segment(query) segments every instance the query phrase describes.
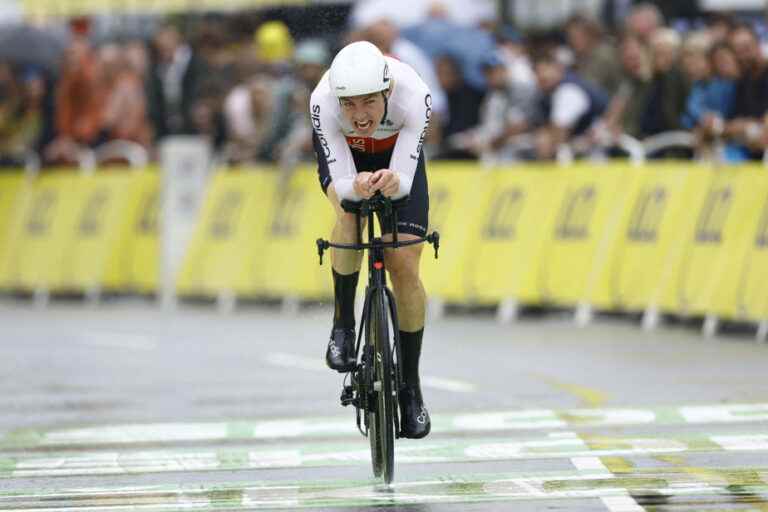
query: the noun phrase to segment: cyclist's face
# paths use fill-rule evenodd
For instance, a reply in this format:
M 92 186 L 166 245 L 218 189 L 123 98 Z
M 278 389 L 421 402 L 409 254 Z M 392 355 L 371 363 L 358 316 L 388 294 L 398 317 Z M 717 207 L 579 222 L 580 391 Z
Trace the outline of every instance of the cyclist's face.
M 341 110 L 346 120 L 350 123 L 357 134 L 363 136 L 371 136 L 376 130 L 384 114 L 385 108 L 384 96 L 379 92 L 371 94 L 340 99 Z

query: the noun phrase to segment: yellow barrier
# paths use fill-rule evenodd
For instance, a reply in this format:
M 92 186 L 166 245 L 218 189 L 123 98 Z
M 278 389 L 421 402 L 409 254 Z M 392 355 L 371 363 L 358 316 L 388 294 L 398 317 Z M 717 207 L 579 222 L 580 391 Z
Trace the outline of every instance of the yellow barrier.
M 85 291 L 93 288 L 114 291 L 129 289 L 132 263 L 130 259 L 132 255 L 131 247 L 134 240 L 134 233 L 132 229 L 141 213 L 139 209 L 147 191 L 139 172 L 128 169 L 108 169 L 92 175 L 73 178 L 73 187 L 77 203 L 77 216 L 74 229 L 68 238 L 64 252 L 61 287 L 68 290 Z
M 480 303 L 497 303 L 508 298 L 523 303 L 539 303 L 542 299 L 537 279 L 543 249 L 548 234 L 554 227 L 556 208 L 563 184 L 554 165 L 541 164 L 497 169 L 485 178 L 489 183 L 485 197 L 477 197 L 481 209 L 478 223 L 470 229 L 478 238 L 470 242 L 471 248 L 465 271 L 469 274 L 470 286 L 468 295 L 474 301 Z
M 61 289 L 64 280 L 63 265 L 67 243 L 77 223 L 78 205 L 78 191 L 75 183 L 76 171 L 57 170 L 36 180 L 27 192 L 22 195 L 19 214 L 13 221 L 13 247 L 6 269 L 7 274 L 4 280 L 12 288 L 32 291 L 37 289 L 52 290 Z
M 422 255 L 421 270 L 427 294 L 451 302 L 467 301 L 471 275 L 466 271 L 477 239 L 477 228 L 483 203 L 487 199 L 491 175 L 475 166 L 459 163 L 450 163 L 436 162 L 428 164 L 428 183 L 430 194 L 430 232 L 437 229 L 441 236 L 441 246 L 439 259 L 435 260 L 432 251 L 425 249 Z
M 627 183 L 629 193 L 622 207 L 616 213 L 618 228 L 607 250 L 607 261 L 595 262 L 599 285 L 589 290 L 589 302 L 601 308 L 637 311 L 658 304 L 665 289 L 664 283 L 673 281 L 678 272 L 685 240 L 680 234 L 693 224 L 695 211 L 702 198 L 710 177 L 709 169 L 689 163 L 661 162 L 657 164 L 625 170 L 623 178 Z
M 747 168 L 725 168 L 715 171 L 703 200 L 698 208 L 690 210 L 697 212 L 693 229 L 685 234 L 687 240 L 675 278 L 668 283 L 675 293 L 665 293 L 661 305 L 662 309 L 685 314 L 702 314 L 712 309 L 716 290 L 719 286 L 721 293 L 730 294 L 735 300 L 735 285 L 750 235 L 754 232 L 761 193 L 765 190 L 759 181 L 751 179 L 755 174 Z M 734 290 L 731 294 L 728 289 Z
M 14 228 L 13 220 L 19 209 L 23 200 L 22 198 L 25 193 L 24 189 L 27 183 L 22 171 L 16 172 L 8 172 L 0 173 L 0 288 L 7 288 L 9 283 L 10 275 L 5 269 L 9 263 L 8 259 L 15 249 L 13 228 Z
M 539 276 L 540 293 L 545 300 L 561 305 L 574 305 L 585 300 L 589 295 L 604 295 L 605 291 L 595 288 L 606 285 L 604 281 L 599 279 L 599 271 L 608 261 L 610 244 L 617 232 L 620 208 L 626 201 L 630 188 L 626 182 L 626 167 L 622 165 L 599 165 L 580 164 L 555 171 L 555 179 L 562 181 L 563 185 L 556 208 L 556 218 L 553 226 L 548 232 L 548 239 L 541 257 Z
M 276 181 L 275 173 L 261 170 L 233 169 L 216 173 L 210 182 L 197 227 L 189 244 L 177 282 L 177 289 L 180 294 L 197 295 L 216 295 L 224 291 L 246 296 L 255 294 L 258 288 L 257 275 L 262 272 L 259 260 L 265 248 L 267 220 L 275 207 L 274 189 Z
M 265 245 L 257 260 L 257 291 L 262 295 L 282 297 L 298 297 L 308 299 L 326 299 L 333 296 L 330 260 L 330 253 L 326 253 L 323 266 L 319 265 L 316 246 L 317 238 L 329 239 L 335 220 L 335 214 L 332 206 L 320 188 L 315 168 L 307 166 L 297 170 L 283 190 L 276 189 L 272 194 L 276 203 L 268 212 L 264 241 Z
M 160 259 L 159 246 L 159 232 L 160 180 L 156 169 L 152 168 L 135 175 L 135 184 L 139 189 L 138 213 L 133 217 L 132 234 L 132 242 L 128 250 L 130 263 L 129 272 L 129 290 L 137 293 L 146 294 L 156 293 L 159 286 L 159 263 Z
M 728 212 L 728 218 L 723 230 L 725 238 L 720 259 L 714 266 L 710 277 L 717 281 L 708 287 L 706 312 L 731 319 L 748 319 L 758 321 L 768 319 L 768 229 L 768 178 L 764 167 L 755 165 L 736 170 L 730 171 L 736 184 L 734 191 L 733 211 Z

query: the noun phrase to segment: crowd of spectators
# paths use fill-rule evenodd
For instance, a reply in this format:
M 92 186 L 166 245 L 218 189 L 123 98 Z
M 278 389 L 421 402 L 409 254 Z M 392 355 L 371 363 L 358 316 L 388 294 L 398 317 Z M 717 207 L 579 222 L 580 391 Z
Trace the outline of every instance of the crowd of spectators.
M 352 40 L 369 39 L 385 53 L 412 65 L 432 88 L 434 116 L 425 148 L 432 158 L 502 161 L 554 159 L 564 143 L 585 154 L 599 147 L 613 152 L 621 135 L 641 139 L 664 132 L 683 130 L 693 133 L 698 155 L 714 152 L 729 162 L 760 158 L 768 145 L 768 61 L 754 24 L 723 14 L 688 20 L 686 29 L 673 28 L 653 3 L 636 3 L 618 25 L 608 28 L 597 18 L 575 13 L 557 32 L 523 33 L 488 16 L 477 16 L 471 24 L 456 20 L 445 6 L 433 3 L 421 19 L 412 20 L 405 26 L 385 10 L 353 8 L 345 34 L 333 40 L 294 36 L 285 23 L 275 20 L 261 22 L 247 39 L 231 37 L 223 20 L 183 28 L 173 23 L 160 24 L 149 39 L 123 39 L 94 43 L 84 19 L 70 22 L 70 37 L 56 69 L 0 59 L 0 165 L 20 165 L 33 153 L 46 166 L 77 163 L 82 148 L 94 148 L 113 140 L 131 141 L 156 159 L 160 140 L 174 134 L 196 134 L 207 138 L 221 161 L 234 165 L 264 161 L 291 169 L 297 162 L 312 159 L 311 130 L 307 109 L 309 94 L 328 66 L 334 51 Z

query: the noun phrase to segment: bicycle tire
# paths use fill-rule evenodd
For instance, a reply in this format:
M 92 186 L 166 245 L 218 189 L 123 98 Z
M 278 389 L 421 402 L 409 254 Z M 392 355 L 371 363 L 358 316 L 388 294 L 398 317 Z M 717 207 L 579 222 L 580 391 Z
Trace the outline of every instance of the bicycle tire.
M 393 367 L 389 335 L 388 311 L 383 291 L 377 291 L 371 299 L 368 327 L 366 332 L 367 340 L 373 348 L 373 379 L 374 384 L 373 397 L 373 410 L 368 412 L 369 418 L 369 429 L 368 434 L 371 450 L 371 455 L 374 477 L 382 478 L 385 484 L 390 484 L 394 477 L 394 441 L 395 435 L 393 413 L 394 402 L 393 395 L 393 385 L 394 377 L 392 373 Z

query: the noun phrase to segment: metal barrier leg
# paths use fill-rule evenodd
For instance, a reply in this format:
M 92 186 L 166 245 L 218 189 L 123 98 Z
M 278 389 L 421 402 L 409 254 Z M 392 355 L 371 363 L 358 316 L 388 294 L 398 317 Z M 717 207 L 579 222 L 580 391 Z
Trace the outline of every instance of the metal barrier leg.
M 87 288 L 85 292 L 85 300 L 88 308 L 94 309 L 97 308 L 100 302 L 102 295 L 102 288 L 98 285 L 94 285 Z
M 765 343 L 768 338 L 768 320 L 763 320 L 758 323 L 758 326 L 756 338 L 759 343 Z
M 642 329 L 646 331 L 650 331 L 655 330 L 658 326 L 660 322 L 660 314 L 658 308 L 655 306 L 650 306 L 643 312 L 642 323 Z
M 46 309 L 50 302 L 50 291 L 46 288 L 36 288 L 33 293 L 33 303 L 36 309 Z
M 444 316 L 445 308 L 445 304 L 443 300 L 439 298 L 434 297 L 430 297 L 427 301 L 427 315 L 429 319 L 434 320 L 442 318 Z
M 517 320 L 519 313 L 519 305 L 517 300 L 513 298 L 509 298 L 502 300 L 498 306 L 496 317 L 498 322 L 505 325 L 515 322 Z
M 717 333 L 719 322 L 717 315 L 707 315 L 704 321 L 702 328 L 702 333 L 705 338 L 713 338 Z
M 594 312 L 593 308 L 591 304 L 584 302 L 580 302 L 577 307 L 574 316 L 574 321 L 578 327 L 585 327 L 590 324 L 594 316 Z
M 236 308 L 237 304 L 237 298 L 235 294 L 232 290 L 221 290 L 217 296 L 217 309 L 220 314 L 230 314 L 234 312 Z
M 300 310 L 300 304 L 301 302 L 299 296 L 287 296 L 283 298 L 281 309 L 283 314 L 290 316 L 295 316 L 299 314 Z

